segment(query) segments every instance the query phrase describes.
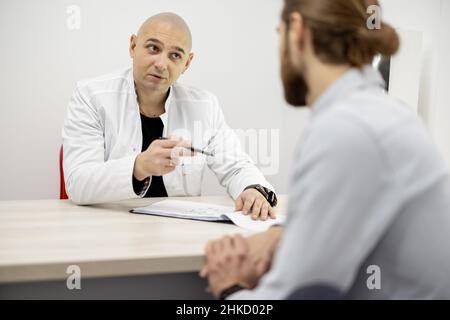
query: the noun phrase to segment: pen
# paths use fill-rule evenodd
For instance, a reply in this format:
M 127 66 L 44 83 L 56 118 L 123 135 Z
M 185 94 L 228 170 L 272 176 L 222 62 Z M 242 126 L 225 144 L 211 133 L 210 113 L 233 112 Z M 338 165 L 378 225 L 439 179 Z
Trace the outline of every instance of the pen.
M 182 146 L 185 148 L 190 150 L 190 151 L 199 153 L 209 156 L 214 156 L 214 154 L 210 152 L 205 151 L 194 147 L 192 146 L 190 147 L 186 147 Z M 161 137 L 159 139 L 163 140 L 167 140 L 170 138 L 165 137 Z

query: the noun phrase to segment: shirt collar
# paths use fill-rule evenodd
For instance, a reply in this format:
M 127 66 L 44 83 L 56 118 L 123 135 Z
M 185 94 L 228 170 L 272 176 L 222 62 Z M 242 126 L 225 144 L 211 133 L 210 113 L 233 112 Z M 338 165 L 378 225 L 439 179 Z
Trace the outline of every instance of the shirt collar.
M 361 68 L 354 67 L 345 73 L 328 88 L 317 100 L 312 106 L 312 117 L 330 108 L 334 102 L 354 92 L 366 87 L 380 87 L 380 89 L 384 87 L 385 83 L 379 72 L 370 65 L 366 65 Z

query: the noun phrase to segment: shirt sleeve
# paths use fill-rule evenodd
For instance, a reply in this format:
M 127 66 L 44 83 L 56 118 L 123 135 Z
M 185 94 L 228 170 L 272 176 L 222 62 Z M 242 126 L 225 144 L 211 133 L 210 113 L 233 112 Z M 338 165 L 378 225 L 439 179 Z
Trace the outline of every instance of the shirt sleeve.
M 222 186 L 226 187 L 228 192 L 233 199 L 236 199 L 247 186 L 254 184 L 259 184 L 275 192 L 274 187 L 267 181 L 262 173 L 256 166 L 250 156 L 243 151 L 239 140 L 236 134 L 227 124 L 216 97 L 212 94 L 212 115 L 211 124 L 214 132 L 207 148 L 214 153 L 214 157 L 208 158 L 208 165 L 214 173 Z
M 283 299 L 295 290 L 310 285 L 323 284 L 332 286 L 345 293 L 355 280 L 361 264 L 374 248 L 395 217 L 399 204 L 398 195 L 392 182 L 388 161 L 383 154 L 370 130 L 350 119 L 336 116 L 320 121 L 312 125 L 296 155 L 288 208 L 288 217 L 280 244 L 275 256 L 272 268 L 261 280 L 260 284 L 253 290 L 244 290 L 228 297 L 232 299 Z
M 150 185 L 151 181 L 151 177 L 148 177 L 142 181 L 140 181 L 133 176 L 133 189 L 137 196 L 138 195 L 140 197 L 144 197 Z

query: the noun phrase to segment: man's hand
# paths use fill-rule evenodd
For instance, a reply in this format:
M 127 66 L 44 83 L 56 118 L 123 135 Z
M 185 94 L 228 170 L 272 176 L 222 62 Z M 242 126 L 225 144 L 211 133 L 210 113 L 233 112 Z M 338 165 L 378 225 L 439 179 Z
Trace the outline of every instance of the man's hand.
M 269 203 L 261 193 L 255 189 L 250 188 L 242 192 L 236 200 L 235 207 L 235 211 L 243 211 L 244 214 L 251 214 L 254 220 L 258 219 L 258 216 L 262 220 L 267 220 L 268 217 L 272 218 L 276 217 L 275 211 Z
M 185 156 L 193 156 L 195 154 L 185 147 L 190 147 L 190 143 L 191 142 L 175 138 L 165 139 L 157 139 L 152 142 L 148 148 L 137 156 L 135 161 L 133 173 L 134 177 L 138 180 L 141 181 L 150 176 L 161 176 L 173 171 L 178 163 L 180 157 Z
M 253 288 L 258 283 L 260 279 L 270 268 L 272 260 L 282 234 L 283 227 L 279 226 L 274 226 L 264 232 L 255 234 L 245 238 L 238 236 L 240 240 L 234 241 L 235 244 L 240 245 L 245 249 L 242 251 L 237 250 L 239 249 L 223 251 L 230 243 L 233 238 L 225 237 L 219 240 L 208 242 L 206 248 L 207 262 L 200 272 L 200 277 L 208 277 L 210 284 L 210 290 L 214 290 L 220 294 L 221 291 L 236 284 L 246 288 Z M 242 266 L 233 266 L 240 259 Z M 239 259 L 239 254 L 243 255 Z M 243 239 L 244 243 L 240 244 Z
M 236 284 L 246 288 L 254 288 L 257 284 L 266 267 L 265 265 L 254 265 L 250 259 L 248 243 L 240 234 L 233 237 L 226 236 L 218 240 L 208 242 L 206 246 L 206 263 L 199 276 L 208 278 L 210 292 L 218 299 L 222 291 Z
M 261 267 L 267 267 L 263 272 L 264 273 L 268 271 L 272 263 L 273 256 L 277 248 L 282 233 L 283 227 L 279 226 L 273 226 L 264 232 L 254 234 L 246 238 L 249 250 L 250 259 L 255 265 L 259 265 Z

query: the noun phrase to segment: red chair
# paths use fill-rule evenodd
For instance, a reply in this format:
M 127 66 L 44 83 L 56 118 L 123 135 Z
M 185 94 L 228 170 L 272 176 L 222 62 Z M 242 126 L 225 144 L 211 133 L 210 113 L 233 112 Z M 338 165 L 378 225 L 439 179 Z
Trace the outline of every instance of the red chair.
M 60 199 L 63 200 L 68 199 L 68 196 L 66 192 L 65 185 L 64 175 L 63 166 L 63 147 L 61 144 L 59 155 L 59 162 L 60 180 Z

